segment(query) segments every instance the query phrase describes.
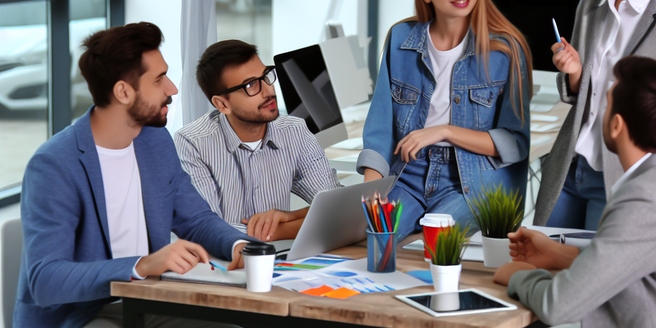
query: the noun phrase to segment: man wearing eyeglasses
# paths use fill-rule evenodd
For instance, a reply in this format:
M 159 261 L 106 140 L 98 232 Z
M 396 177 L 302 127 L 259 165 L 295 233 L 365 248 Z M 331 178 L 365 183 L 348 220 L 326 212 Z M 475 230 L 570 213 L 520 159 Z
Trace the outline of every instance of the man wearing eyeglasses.
M 264 65 L 257 54 L 256 47 L 238 40 L 228 40 L 213 44 L 203 54 L 197 67 L 197 81 L 208 99 L 216 109 L 180 129 L 175 136 L 176 147 L 184 169 L 191 176 L 193 184 L 214 211 L 236 228 L 264 241 L 294 238 L 298 232 L 307 212 L 308 208 L 290 211 L 290 197 L 292 192 L 309 203 L 318 192 L 339 187 L 335 172 L 330 167 L 324 151 L 302 119 L 286 115 L 280 116 L 273 84 L 276 80 L 275 67 Z

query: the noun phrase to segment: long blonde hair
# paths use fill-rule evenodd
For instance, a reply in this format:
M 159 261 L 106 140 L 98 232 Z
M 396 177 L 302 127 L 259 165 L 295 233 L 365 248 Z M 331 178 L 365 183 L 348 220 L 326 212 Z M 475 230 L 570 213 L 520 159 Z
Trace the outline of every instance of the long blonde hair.
M 511 69 L 510 76 L 511 85 L 514 85 L 516 79 L 520 86 L 519 91 L 521 100 L 525 91 L 521 88 L 522 82 L 522 77 L 520 71 L 520 46 L 524 52 L 526 61 L 529 90 L 529 99 L 533 94 L 532 71 L 532 60 L 529 46 L 521 32 L 509 21 L 502 14 L 490 0 L 478 0 L 471 13 L 470 18 L 470 25 L 476 38 L 476 54 L 479 58 L 483 53 L 483 65 L 487 74 L 487 70 L 489 59 L 489 53 L 496 50 L 504 52 L 509 56 Z M 394 25 L 410 21 L 417 21 L 425 23 L 435 18 L 435 11 L 432 3 L 427 4 L 422 0 L 415 0 L 415 8 L 417 16 L 402 20 Z M 521 117 L 522 123 L 524 123 L 524 105 L 520 100 L 520 115 L 517 114 L 514 98 L 514 88 L 511 88 L 512 107 L 518 117 Z M 487 37 L 490 32 L 504 37 L 510 45 L 510 47 L 504 42 Z

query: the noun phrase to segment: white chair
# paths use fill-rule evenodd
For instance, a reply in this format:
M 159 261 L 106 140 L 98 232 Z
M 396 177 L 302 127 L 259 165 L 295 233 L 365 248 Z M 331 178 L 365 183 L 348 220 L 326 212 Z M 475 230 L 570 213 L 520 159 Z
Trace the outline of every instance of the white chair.
M 15 303 L 17 286 L 19 278 L 23 243 L 23 236 L 21 219 L 13 219 L 2 224 L 0 238 L 1 244 L 2 288 L 2 296 L 4 327 L 8 328 L 12 327 L 14 305 Z

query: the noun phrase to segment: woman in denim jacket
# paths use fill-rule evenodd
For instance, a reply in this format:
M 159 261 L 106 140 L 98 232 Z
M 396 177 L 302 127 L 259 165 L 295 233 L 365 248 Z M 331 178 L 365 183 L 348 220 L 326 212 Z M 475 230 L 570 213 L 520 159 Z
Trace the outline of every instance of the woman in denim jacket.
M 529 146 L 529 103 L 532 92 L 532 67 L 528 45 L 518 30 L 507 21 L 490 0 L 415 0 L 417 16 L 403 21 L 392 27 L 388 35 L 375 91 L 363 132 L 364 148 L 358 159 L 357 168 L 367 181 L 393 174 L 402 174 L 388 197 L 393 200 L 401 199 L 404 209 L 397 233 L 400 240 L 421 229 L 417 221 L 425 213 L 449 213 L 461 224 L 471 223 L 473 218 L 468 202 L 485 188 L 501 185 L 508 191 L 517 191 L 524 196 L 527 180 Z

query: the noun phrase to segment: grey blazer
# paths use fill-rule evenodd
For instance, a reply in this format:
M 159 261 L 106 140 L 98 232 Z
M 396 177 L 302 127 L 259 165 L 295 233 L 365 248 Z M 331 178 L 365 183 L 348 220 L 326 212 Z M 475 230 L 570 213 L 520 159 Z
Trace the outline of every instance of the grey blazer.
M 601 217 L 599 229 L 591 244 L 582 251 L 569 268 L 558 273 L 554 277 L 546 270 L 519 271 L 511 277 L 508 288 L 508 295 L 517 298 L 534 312 L 540 320 L 549 325 L 555 325 L 582 320 L 582 328 L 591 327 L 597 328 L 612 327 L 656 327 L 656 237 L 656 183 L 656 154 L 652 156 L 639 166 L 609 200 Z
M 596 47 L 598 45 L 603 23 L 610 11 L 606 0 L 582 0 L 578 6 L 571 44 L 579 53 L 583 66 L 580 89 L 578 95 L 572 95 L 568 89 L 568 76 L 560 72 L 557 77 L 557 83 L 562 101 L 573 105 L 562 126 L 552 149 L 543 166 L 541 185 L 536 204 L 534 221 L 534 225 L 545 225 L 557 201 L 563 187 L 572 160 L 575 154 L 575 148 L 582 124 L 589 116 L 591 75 Z M 653 26 L 656 21 L 656 1 L 650 1 L 625 50 L 624 56 L 633 55 L 648 57 L 656 59 L 656 27 Z M 610 195 L 612 185 L 619 179 L 623 172 L 618 157 L 607 149 L 602 142 L 603 169 L 607 200 Z

